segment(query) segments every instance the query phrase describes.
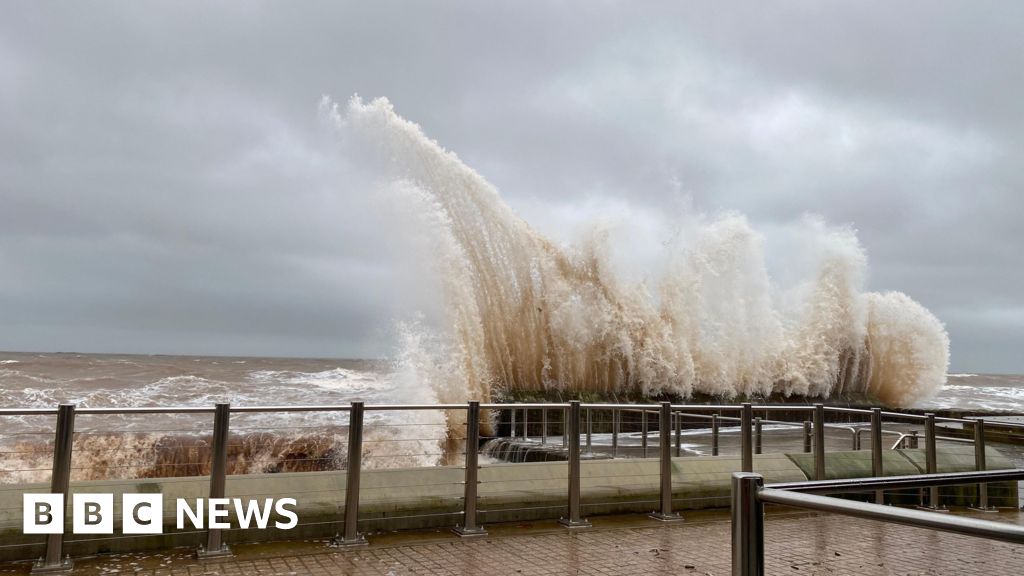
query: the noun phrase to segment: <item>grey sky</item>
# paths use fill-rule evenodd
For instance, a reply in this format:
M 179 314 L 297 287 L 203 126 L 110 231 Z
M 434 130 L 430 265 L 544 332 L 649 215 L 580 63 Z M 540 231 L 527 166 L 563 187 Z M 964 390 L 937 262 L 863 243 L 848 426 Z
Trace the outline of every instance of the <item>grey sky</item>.
M 177 3 L 5 4 L 0 10 L 0 349 L 373 357 L 387 352 L 392 319 L 406 312 L 400 257 L 359 181 L 349 179 L 316 109 L 320 97 L 387 96 L 403 114 L 493 182 L 516 210 L 541 230 L 564 241 L 566 224 L 625 207 L 641 213 L 672 213 L 688 202 L 702 211 L 737 210 L 762 231 L 786 226 L 808 211 L 857 228 L 870 260 L 869 288 L 903 290 L 933 311 L 950 329 L 954 371 L 1024 372 L 1024 235 L 1020 225 L 1024 195 L 1024 5 L 1008 2 L 828 2 L 716 3 L 583 1 L 540 3 L 201 3 L 186 11 Z

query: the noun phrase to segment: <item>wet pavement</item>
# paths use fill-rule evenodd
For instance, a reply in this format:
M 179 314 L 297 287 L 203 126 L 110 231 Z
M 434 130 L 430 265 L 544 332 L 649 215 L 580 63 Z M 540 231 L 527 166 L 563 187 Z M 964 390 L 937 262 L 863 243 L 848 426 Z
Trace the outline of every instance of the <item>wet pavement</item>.
M 331 548 L 319 541 L 237 545 L 232 559 L 199 563 L 186 548 L 162 553 L 127 554 L 76 560 L 74 574 L 85 576 L 124 575 L 166 576 L 261 575 L 473 575 L 574 574 L 617 575 L 726 575 L 730 573 L 730 525 L 727 511 L 689 512 L 682 523 L 663 524 L 639 515 L 592 518 L 594 528 L 569 531 L 552 522 L 488 526 L 489 536 L 463 540 L 443 530 L 371 535 L 371 546 L 353 550 Z M 1024 546 L 845 517 L 804 513 L 778 508 L 766 518 L 766 574 L 865 575 L 997 575 L 1024 573 Z M 957 510 L 953 512 L 1024 525 L 1024 514 L 1013 509 L 986 515 Z M 0 574 L 28 574 L 28 565 L 0 565 Z

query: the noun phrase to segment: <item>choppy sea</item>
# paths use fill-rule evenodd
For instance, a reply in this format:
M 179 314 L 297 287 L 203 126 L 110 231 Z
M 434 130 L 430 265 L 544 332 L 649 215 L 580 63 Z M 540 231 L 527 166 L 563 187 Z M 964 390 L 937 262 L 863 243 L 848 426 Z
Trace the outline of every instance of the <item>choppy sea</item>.
M 371 404 L 430 403 L 423 391 L 411 390 L 388 362 L 365 360 L 7 353 L 0 352 L 0 408 L 40 408 L 70 402 L 82 407 L 209 406 L 216 402 L 229 402 L 237 406 L 274 405 L 343 405 L 357 399 Z M 79 416 L 76 420 L 76 478 L 127 478 L 202 474 L 207 461 L 210 414 L 194 415 Z M 232 415 L 232 473 L 334 469 L 343 466 L 347 416 L 344 412 Z M 442 411 L 405 412 L 367 412 L 364 467 L 428 466 L 443 463 L 450 454 L 446 416 Z M 46 479 L 52 460 L 53 416 L 8 417 L 0 425 L 0 484 Z M 919 403 L 918 408 L 994 411 L 1024 414 L 1024 375 L 950 374 L 947 384 L 935 398 Z
M 406 402 L 409 393 L 394 379 L 390 363 L 374 360 L 251 358 L 174 356 L 7 353 L 0 351 L 0 407 L 51 407 L 61 402 L 71 402 L 83 406 L 151 406 L 155 405 L 206 406 L 219 401 L 229 401 L 237 405 L 276 404 L 319 404 L 346 403 L 353 400 L 380 403 Z M 918 403 L 917 408 L 957 408 L 966 410 L 1024 412 L 1024 375 L 982 374 L 950 374 L 947 384 L 934 398 Z

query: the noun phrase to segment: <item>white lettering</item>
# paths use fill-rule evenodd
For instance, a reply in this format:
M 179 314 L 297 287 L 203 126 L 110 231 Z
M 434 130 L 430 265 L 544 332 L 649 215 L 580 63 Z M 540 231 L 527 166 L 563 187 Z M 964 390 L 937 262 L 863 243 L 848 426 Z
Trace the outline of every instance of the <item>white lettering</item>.
M 236 516 L 238 528 L 268 529 L 272 515 L 276 517 L 272 527 L 286 531 L 298 526 L 297 501 L 293 498 L 270 499 L 213 498 L 209 499 L 198 498 L 194 500 L 179 498 L 174 505 L 177 530 L 198 529 L 229 529 L 233 526 L 232 515 Z M 164 532 L 164 495 L 157 493 L 134 494 L 130 493 L 120 494 L 120 513 L 115 509 L 114 494 L 78 493 L 72 495 L 71 520 L 73 534 L 114 534 L 115 515 L 119 515 L 121 533 L 126 534 L 160 534 Z M 23 534 L 64 534 L 65 511 L 65 494 L 24 493 L 23 498 Z
M 74 534 L 113 534 L 114 530 L 113 515 L 114 506 L 113 501 L 113 494 L 74 493 L 72 497 L 72 525 Z
M 204 500 L 200 498 L 196 500 L 196 507 L 194 512 L 186 499 L 178 499 L 176 505 L 176 526 L 179 531 L 185 529 L 184 518 L 187 515 L 195 529 L 203 529 L 204 525 L 204 513 L 203 515 Z
M 161 494 L 124 494 L 122 500 L 122 533 L 127 534 L 159 534 L 163 532 L 163 498 Z
M 292 498 L 284 498 L 278 500 L 275 505 L 275 509 L 278 514 L 290 519 L 288 522 L 275 522 L 275 527 L 279 529 L 285 530 L 294 528 L 297 524 L 298 520 L 297 514 L 293 511 L 286 508 L 286 506 L 290 506 L 295 507 L 297 504 L 296 500 Z
M 230 528 L 230 523 L 218 521 L 218 518 L 227 518 L 229 514 L 227 507 L 231 501 L 226 498 L 210 498 L 208 501 L 208 525 L 210 529 L 226 529 Z
M 251 522 L 255 517 L 256 527 L 264 530 L 267 526 L 273 505 L 272 499 L 264 499 L 262 508 L 259 507 L 256 500 L 249 500 L 244 508 L 243 503 L 241 499 L 234 499 L 234 506 L 238 522 L 240 528 L 245 529 L 249 528 Z
M 41 494 L 23 493 L 23 534 L 61 534 L 64 530 L 64 498 L 62 494 Z

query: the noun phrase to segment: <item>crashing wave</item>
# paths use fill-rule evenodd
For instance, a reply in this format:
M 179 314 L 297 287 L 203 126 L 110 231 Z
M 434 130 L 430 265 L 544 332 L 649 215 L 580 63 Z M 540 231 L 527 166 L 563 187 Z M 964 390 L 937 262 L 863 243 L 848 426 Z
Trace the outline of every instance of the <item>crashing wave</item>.
M 817 252 L 814 276 L 785 292 L 774 287 L 767 271 L 761 237 L 741 215 L 730 214 L 700 223 L 691 246 L 673 255 L 655 291 L 625 282 L 611 265 L 606 237 L 599 232 L 575 248 L 564 249 L 535 231 L 510 208 L 486 180 L 424 134 L 418 126 L 398 116 L 386 98 L 366 103 L 354 97 L 343 110 L 325 99 L 323 109 L 383 179 L 384 190 L 419 215 L 430 234 L 446 302 L 444 353 L 433 360 L 446 376 L 436 390 L 440 402 L 492 399 L 496 391 L 536 390 L 665 393 L 687 396 L 697 393 L 723 397 L 773 394 L 811 396 L 865 394 L 892 405 L 904 405 L 935 394 L 945 382 L 948 363 L 948 338 L 940 321 L 904 294 L 863 292 L 867 258 L 852 229 L 832 229 L 811 218 L 805 242 Z

